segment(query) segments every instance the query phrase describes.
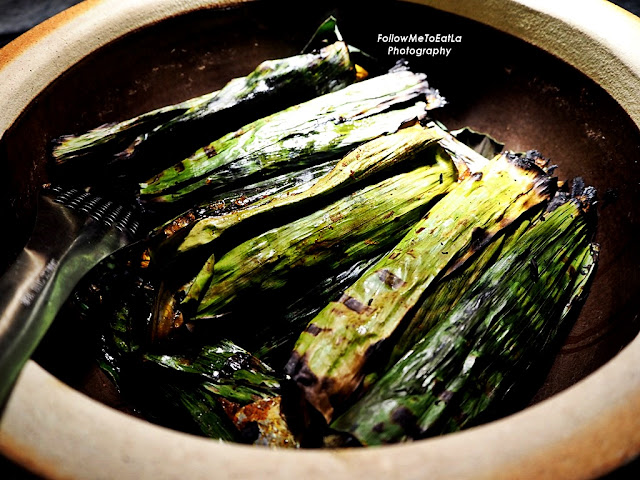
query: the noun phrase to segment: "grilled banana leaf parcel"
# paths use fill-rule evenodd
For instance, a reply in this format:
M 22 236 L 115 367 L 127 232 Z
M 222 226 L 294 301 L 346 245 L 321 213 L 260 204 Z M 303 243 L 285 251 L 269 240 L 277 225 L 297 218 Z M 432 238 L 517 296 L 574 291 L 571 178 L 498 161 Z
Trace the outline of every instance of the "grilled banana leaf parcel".
M 389 248 L 425 213 L 434 202 L 454 185 L 456 172 L 450 159 L 440 150 L 436 150 L 429 163 L 406 173 L 400 173 L 380 182 L 363 188 L 325 207 L 295 221 L 267 231 L 242 243 L 215 261 L 209 280 L 209 286 L 201 297 L 188 293 L 184 303 L 198 305 L 192 319 L 210 318 L 227 311 L 231 303 L 257 289 L 263 292 L 281 289 L 295 277 L 301 282 L 313 269 L 331 269 L 346 265 Z
M 250 212 L 238 211 L 239 215 L 204 220 L 214 228 L 196 230 L 189 238 L 192 246 L 206 247 L 212 256 L 192 279 L 178 288 L 167 286 L 160 292 L 152 324 L 151 337 L 154 342 L 166 339 L 176 328 L 176 318 L 195 319 L 218 316 L 230 311 L 227 305 L 255 293 L 282 289 L 293 278 L 344 267 L 383 251 L 401 236 L 428 209 L 429 205 L 451 188 L 456 180 L 457 172 L 448 154 L 437 145 L 438 131 L 416 125 L 372 141 L 353 151 L 315 185 L 315 195 L 309 196 L 306 192 L 265 202 L 274 208 L 263 210 L 261 205 L 255 207 L 258 213 L 277 215 L 278 206 L 285 206 L 298 197 L 304 199 L 317 198 L 365 178 L 371 178 L 383 168 L 399 165 L 405 169 L 383 180 L 340 195 L 337 200 L 326 199 L 320 208 L 315 207 L 285 224 L 282 219 L 268 231 L 242 242 L 216 259 L 216 223 L 224 228 L 227 217 L 236 222 L 252 216 Z M 170 285 L 175 276 L 171 275 L 165 285 Z M 311 281 L 301 278 L 301 283 Z
M 336 157 L 361 143 L 394 131 L 404 124 L 424 117 L 427 109 L 439 106 L 442 102 L 438 92 L 430 88 L 424 75 L 405 70 L 399 70 L 351 85 L 341 90 L 321 96 L 253 122 L 206 145 L 187 158 L 140 184 L 142 200 L 168 202 L 177 201 L 204 188 L 216 189 L 258 172 L 273 175 L 280 169 L 289 169 L 315 163 L 330 156 Z M 418 102 L 411 106 L 397 110 L 392 109 L 408 102 Z
M 256 119 L 300 102 L 343 88 L 356 80 L 356 70 L 350 58 L 347 45 L 340 40 L 316 51 L 280 59 L 265 61 L 247 76 L 233 79 L 220 90 L 177 104 L 157 109 L 119 123 L 105 125 L 80 135 L 68 135 L 58 139 L 52 150 L 52 156 L 58 165 L 77 160 L 85 160 L 95 166 L 96 159 L 108 163 L 128 160 L 142 153 L 163 157 L 172 152 L 187 155 L 203 144 L 218 136 Z
M 208 201 L 193 207 L 157 228 L 151 233 L 155 246 L 152 250 L 155 256 L 176 260 L 180 254 L 214 242 L 228 230 L 247 224 L 268 224 L 281 216 L 280 212 L 295 209 L 303 211 L 307 205 L 331 194 L 368 180 L 373 176 L 392 169 L 415 157 L 423 149 L 437 141 L 451 157 L 458 171 L 458 177 L 483 169 L 488 160 L 432 121 L 424 127 L 418 125 L 404 128 L 393 134 L 381 136 L 356 148 L 340 160 L 336 159 L 300 170 L 282 174 L 245 187 L 241 187 L 212 197 Z M 486 151 L 492 159 L 498 153 Z M 487 137 L 474 134 L 483 139 Z
M 363 397 L 332 424 L 333 429 L 351 433 L 362 445 L 375 445 L 413 439 L 457 430 L 477 421 L 506 396 L 535 364 L 555 347 L 565 319 L 584 294 L 585 287 L 594 271 L 598 247 L 590 242 L 594 232 L 591 220 L 585 212 L 592 202 L 594 191 L 588 187 L 580 197 L 556 199 L 542 217 L 530 224 L 526 224 L 505 240 L 497 257 L 488 266 L 484 260 L 471 265 L 468 269 L 479 270 L 479 277 L 457 297 L 448 290 L 446 281 L 426 299 L 424 312 L 429 311 L 428 304 L 450 302 L 449 310 L 437 309 L 432 328 L 395 363 Z
M 181 242 L 197 222 L 204 221 L 209 222 L 211 218 L 221 217 L 224 224 L 223 230 L 228 228 L 227 223 L 233 223 L 225 219 L 229 216 L 237 216 L 242 219 L 246 214 L 238 213 L 243 210 L 260 208 L 263 204 L 273 201 L 277 198 L 295 196 L 310 188 L 334 168 L 340 159 L 333 159 L 326 162 L 308 167 L 302 170 L 288 172 L 248 185 L 224 191 L 219 194 L 210 196 L 207 200 L 190 208 L 152 230 L 149 236 L 156 243 L 164 243 L 171 238 L 171 243 Z
M 228 229 L 251 220 L 255 222 L 264 221 L 264 216 L 275 217 L 278 211 L 294 205 L 299 208 L 306 202 L 326 196 L 361 182 L 386 169 L 390 170 L 395 166 L 415 159 L 442 138 L 445 132 L 436 128 L 425 128 L 418 124 L 403 129 L 393 134 L 383 136 L 366 143 L 353 150 L 337 163 L 335 167 L 321 177 L 307 189 L 298 193 L 289 190 L 281 194 L 256 203 L 248 208 L 235 210 L 226 214 L 209 216 L 196 222 L 176 250 L 178 254 L 209 244 L 217 239 Z
M 360 386 L 369 364 L 412 309 L 417 305 L 425 291 L 438 277 L 462 264 L 474 253 L 481 250 L 497 234 L 532 208 L 550 199 L 555 189 L 555 179 L 551 178 L 528 157 L 506 153 L 496 158 L 481 172 L 467 177 L 433 207 L 382 260 L 372 267 L 336 301 L 330 303 L 309 324 L 300 337 L 285 370 L 299 385 L 308 403 L 316 409 L 330 422 L 335 408 L 341 406 Z
M 437 141 L 451 157 L 458 171 L 458 176 L 463 177 L 484 168 L 488 160 L 496 156 L 500 150 L 485 148 L 479 153 L 434 122 L 430 122 L 424 127 L 417 125 L 401 129 L 396 133 L 379 137 L 356 148 L 342 159 L 333 159 L 318 165 L 268 178 L 257 183 L 235 189 L 210 197 L 207 201 L 193 207 L 161 225 L 151 232 L 155 247 L 151 249 L 155 257 L 159 254 L 168 261 L 180 257 L 180 254 L 201 246 L 209 245 L 228 230 L 250 222 L 264 224 L 280 216 L 279 212 L 294 208 L 302 211 L 307 204 L 358 183 L 365 181 L 384 170 L 389 170 L 415 157 L 419 151 Z M 486 136 L 473 132 L 468 135 L 476 143 L 483 145 L 491 141 Z

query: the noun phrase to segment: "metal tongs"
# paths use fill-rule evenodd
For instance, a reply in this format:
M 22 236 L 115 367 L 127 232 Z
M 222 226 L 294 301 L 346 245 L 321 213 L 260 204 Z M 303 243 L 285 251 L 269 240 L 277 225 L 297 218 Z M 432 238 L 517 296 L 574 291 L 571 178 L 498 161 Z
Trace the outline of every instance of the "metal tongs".
M 0 407 L 4 404 L 22 368 L 36 348 L 64 303 L 82 277 L 103 259 L 135 240 L 139 225 L 133 210 L 81 190 L 58 187 L 49 187 L 44 189 L 39 201 L 34 230 L 27 244 L 16 260 L 0 279 Z

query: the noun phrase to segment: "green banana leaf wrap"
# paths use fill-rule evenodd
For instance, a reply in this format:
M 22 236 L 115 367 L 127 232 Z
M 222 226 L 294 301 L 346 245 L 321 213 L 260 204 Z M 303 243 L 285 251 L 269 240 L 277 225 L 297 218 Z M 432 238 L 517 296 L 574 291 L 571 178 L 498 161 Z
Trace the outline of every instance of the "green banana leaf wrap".
M 253 122 L 206 145 L 187 158 L 140 184 L 140 195 L 143 200 L 166 202 L 177 201 L 204 188 L 215 189 L 256 173 L 273 175 L 283 168 L 289 169 L 315 163 L 328 156 L 337 156 L 365 141 L 393 132 L 405 123 L 424 117 L 427 109 L 443 104 L 439 94 L 428 86 L 425 75 L 405 70 L 399 70 L 354 84 L 341 90 L 321 96 Z M 390 108 L 421 98 L 427 102 L 419 102 L 410 107 L 396 110 Z
M 362 445 L 376 445 L 414 439 L 457 430 L 475 422 L 499 402 L 557 342 L 557 337 L 570 310 L 582 297 L 596 264 L 597 246 L 591 243 L 593 225 L 582 211 L 592 203 L 594 191 L 588 187 L 582 197 L 553 203 L 550 209 L 532 223 L 527 222 L 500 245 L 497 258 L 489 264 L 482 258 L 471 265 L 470 270 L 480 269 L 479 277 L 456 298 L 448 292 L 445 281 L 424 303 L 439 302 L 438 296 L 445 295 L 450 303 L 449 311 L 439 309 L 422 339 L 413 346 L 352 406 L 330 425 L 336 430 L 351 433 Z
M 214 217 L 238 216 L 240 218 L 246 214 L 234 213 L 247 209 L 257 208 L 278 198 L 292 195 L 296 196 L 311 187 L 334 168 L 340 159 L 334 159 L 293 172 L 288 172 L 248 185 L 233 189 L 227 190 L 219 194 L 210 196 L 207 200 L 183 212 L 152 230 L 148 236 L 153 242 L 161 244 L 156 250 L 166 248 L 167 244 L 171 245 L 171 255 L 175 254 L 176 242 L 179 246 L 196 222 Z
M 435 200 L 452 186 L 456 179 L 456 170 L 449 156 L 437 143 L 433 130 L 416 125 L 372 141 L 355 150 L 336 165 L 334 169 L 321 179 L 308 191 L 267 202 L 271 209 L 258 205 L 255 211 L 276 217 L 276 226 L 235 246 L 221 256 L 215 255 L 217 231 L 200 230 L 199 237 L 191 236 L 192 241 L 211 255 L 196 275 L 178 288 L 168 286 L 159 296 L 153 319 L 153 339 L 159 341 L 171 334 L 178 317 L 194 320 L 219 316 L 232 310 L 230 304 L 243 297 L 247 298 L 257 292 L 283 290 L 295 278 L 302 285 L 313 281 L 309 275 L 344 267 L 383 251 L 400 238 L 414 222 L 418 220 Z M 325 196 L 329 197 L 320 208 L 316 206 L 287 224 L 278 223 L 278 208 Z M 403 166 L 405 171 L 348 193 L 341 193 L 335 201 L 328 194 L 354 184 L 395 165 Z M 227 217 L 233 222 L 251 219 L 251 210 Z
M 221 340 L 214 344 L 202 346 L 179 354 L 144 353 L 143 360 L 167 370 L 167 375 L 163 377 L 157 374 L 155 379 L 173 400 L 174 405 L 184 409 L 206 435 L 224 439 L 223 434 L 236 436 L 255 444 L 282 447 L 297 447 L 298 443 L 281 412 L 281 385 L 279 379 L 270 367 L 242 348 L 228 340 Z M 227 416 L 238 432 L 222 428 L 227 424 L 221 416 Z
M 280 195 L 257 202 L 248 208 L 236 210 L 223 215 L 210 216 L 196 222 L 177 249 L 178 254 L 213 242 L 226 230 L 248 220 L 260 221 L 260 216 L 277 215 L 277 210 L 295 205 L 300 206 L 303 202 L 325 196 L 360 182 L 383 170 L 413 159 L 441 138 L 442 133 L 434 128 L 426 128 L 416 125 L 401 130 L 393 134 L 380 137 L 362 145 L 348 154 L 331 170 L 321 177 L 309 188 L 299 193 L 287 191 Z
M 53 146 L 52 155 L 58 165 L 77 160 L 90 162 L 95 166 L 96 160 L 102 160 L 106 164 L 125 161 L 142 154 L 167 156 L 173 150 L 187 154 L 210 139 L 215 132 L 222 134 L 258 118 L 311 98 L 341 89 L 356 81 L 355 67 L 351 61 L 347 45 L 341 40 L 312 52 L 263 62 L 247 76 L 233 79 L 220 90 L 177 104 L 160 108 L 121 122 L 102 126 L 80 135 L 69 135 L 59 138 Z
M 246 241 L 231 250 L 216 261 L 205 293 L 201 296 L 189 292 L 183 304 L 198 303 L 193 319 L 213 317 L 225 311 L 232 302 L 256 289 L 264 291 L 282 289 L 294 278 L 300 281 L 313 269 L 328 270 L 349 264 L 390 247 L 396 241 L 426 212 L 433 202 L 451 188 L 456 178 L 456 171 L 448 157 L 439 149 L 434 156 L 426 158 L 428 163 L 409 172 L 395 175 L 378 183 L 363 188 L 346 197 L 295 221 L 270 230 Z
M 185 425 L 194 426 L 194 433 L 214 439 L 230 442 L 242 442 L 243 438 L 241 433 L 229 418 L 226 413 L 223 406 L 214 394 L 205 388 L 203 384 L 196 384 L 190 383 L 186 385 L 182 382 L 173 382 L 165 380 L 156 385 L 154 389 L 149 389 L 153 396 L 153 401 L 156 402 L 155 409 L 157 417 L 168 417 L 177 421 L 185 430 Z M 159 408 L 158 403 L 163 403 Z
M 308 403 L 322 414 L 327 422 L 331 421 L 335 407 L 340 406 L 358 389 L 366 372 L 366 368 L 389 337 L 394 333 L 405 317 L 418 303 L 424 292 L 436 278 L 465 261 L 475 252 L 480 250 L 498 233 L 530 209 L 548 200 L 555 190 L 555 180 L 548 176 L 527 157 L 505 154 L 496 158 L 481 172 L 467 177 L 435 205 L 380 262 L 372 267 L 336 301 L 327 305 L 301 335 L 285 370 L 298 384 Z
M 233 230 L 242 225 L 267 225 L 294 208 L 303 212 L 309 204 L 334 193 L 365 181 L 384 170 L 388 170 L 414 158 L 421 149 L 426 148 L 437 141 L 450 155 L 461 177 L 482 169 L 488 160 L 432 121 L 424 127 L 417 125 L 404 128 L 393 134 L 381 136 L 357 147 L 343 158 L 330 161 L 298 171 L 290 172 L 218 195 L 163 224 L 150 233 L 155 246 L 151 248 L 152 256 L 166 262 L 173 262 L 185 253 L 202 246 L 209 246 L 228 230 Z M 481 144 L 488 142 L 487 137 L 474 132 L 472 138 Z M 498 153 L 494 150 L 485 149 L 489 159 Z
M 275 317 L 271 319 L 271 312 L 266 312 L 266 322 L 260 322 L 260 327 L 255 336 L 255 340 L 251 343 L 255 345 L 252 349 L 254 355 L 277 369 L 283 368 L 300 333 L 311 319 L 330 301 L 339 295 L 350 285 L 368 268 L 380 258 L 380 254 L 362 260 L 337 271 L 333 271 L 287 305 L 280 311 L 273 312 Z M 242 337 L 246 341 L 246 335 L 242 331 Z

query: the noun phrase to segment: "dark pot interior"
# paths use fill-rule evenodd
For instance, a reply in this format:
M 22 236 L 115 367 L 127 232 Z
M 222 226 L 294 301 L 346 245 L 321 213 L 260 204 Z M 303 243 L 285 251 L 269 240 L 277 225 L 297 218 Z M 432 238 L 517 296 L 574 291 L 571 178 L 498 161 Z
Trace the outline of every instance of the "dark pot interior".
M 389 1 L 377 9 L 357 2 L 339 6 L 337 1 L 302 6 L 295 2 L 260 2 L 240 8 L 205 10 L 175 18 L 131 34 L 95 52 L 52 83 L 23 113 L 0 142 L 0 159 L 5 179 L 0 213 L 9 246 L 2 258 L 5 267 L 29 236 L 39 186 L 48 181 L 47 151 L 50 140 L 65 133 L 80 132 L 103 123 L 122 120 L 139 113 L 218 89 L 231 78 L 249 73 L 261 60 L 298 53 L 321 21 L 331 14 L 338 18 L 340 28 L 346 40 L 391 64 L 397 57 L 388 54 L 389 43 L 378 42 L 378 34 L 434 33 L 462 35 L 462 42 L 448 45 L 452 50 L 448 57 L 408 57 L 414 70 L 424 71 L 450 103 L 432 115 L 452 129 L 467 126 L 490 134 L 514 151 L 537 149 L 559 166 L 557 173 L 562 180 L 579 174 L 599 191 L 599 231 L 596 240 L 602 245 L 599 268 L 588 300 L 533 400 L 543 399 L 578 381 L 608 361 L 638 333 L 640 308 L 634 297 L 640 289 L 638 215 L 640 133 L 623 109 L 604 90 L 579 72 L 549 54 L 493 29 L 421 6 Z M 35 357 L 46 368 L 71 385 L 111 405 L 126 408 L 92 365 L 92 347 L 87 339 L 90 327 L 73 319 L 59 318 Z

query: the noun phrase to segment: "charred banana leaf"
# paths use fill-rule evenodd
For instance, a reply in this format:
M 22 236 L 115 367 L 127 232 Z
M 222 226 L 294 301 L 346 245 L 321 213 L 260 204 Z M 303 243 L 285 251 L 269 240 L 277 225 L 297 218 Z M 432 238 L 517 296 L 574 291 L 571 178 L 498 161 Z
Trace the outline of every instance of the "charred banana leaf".
M 179 409 L 182 417 L 187 419 L 196 426 L 198 432 L 207 437 L 232 442 L 243 442 L 243 437 L 227 414 L 215 395 L 201 384 L 193 383 L 186 384 L 163 382 L 153 394 L 161 395 L 167 404 L 165 408 L 169 412 L 162 412 L 167 416 L 171 415 L 175 416 L 175 408 Z
M 359 82 L 336 92 L 326 94 L 251 123 L 208 144 L 184 160 L 140 184 L 140 193 L 143 199 L 167 202 L 175 201 L 202 188 L 216 188 L 258 172 L 271 175 L 276 174 L 278 169 L 298 167 L 314 163 L 327 156 L 336 156 L 357 145 L 386 133 L 394 132 L 405 123 L 424 117 L 426 109 L 438 106 L 441 102 L 439 94 L 428 86 L 424 75 L 402 70 Z M 411 107 L 398 110 L 389 110 L 395 105 L 418 100 L 420 96 L 429 103 L 419 102 Z
M 201 424 L 201 430 L 206 433 L 210 427 L 207 420 L 200 417 L 203 411 L 213 416 L 221 408 L 237 429 L 243 439 L 255 444 L 284 447 L 298 447 L 296 439 L 290 431 L 281 412 L 281 385 L 273 370 L 248 352 L 228 340 L 223 340 L 214 345 L 204 346 L 185 354 L 173 355 L 146 353 L 144 359 L 170 371 L 173 375 L 166 379 L 179 403 L 189 411 L 196 423 Z M 219 428 L 215 428 L 212 433 L 219 438 Z M 225 423 L 219 420 L 214 426 Z
M 403 331 L 394 343 L 392 353 L 388 365 L 391 366 L 425 336 L 436 323 L 446 315 L 467 290 L 469 290 L 490 265 L 495 262 L 503 252 L 511 248 L 530 227 L 535 218 L 526 218 L 519 222 L 515 231 L 502 236 L 495 241 L 490 243 L 474 260 L 472 266 L 458 270 L 440 280 L 428 295 L 416 313 L 403 329 Z M 557 192 L 549 208 L 550 212 L 557 205 L 567 202 L 567 192 Z M 583 191 L 574 195 L 577 201 L 583 201 L 585 208 L 589 208 L 591 201 L 587 196 L 580 200 Z M 577 285 L 576 289 L 580 288 L 584 291 L 585 285 Z M 585 276 L 583 280 L 588 281 L 589 276 Z M 590 262 L 595 266 L 595 261 Z M 582 298 L 581 294 L 577 299 Z
M 78 136 L 70 135 L 58 139 L 51 153 L 58 165 L 77 159 L 89 160 L 93 163 L 97 157 L 108 163 L 128 160 L 140 154 L 161 154 L 164 159 L 171 150 L 187 155 L 212 138 L 216 131 L 220 135 L 258 118 L 314 97 L 338 90 L 354 82 L 356 78 L 355 68 L 350 59 L 348 48 L 344 42 L 338 41 L 313 52 L 281 59 L 265 61 L 247 76 L 234 79 L 220 90 L 174 105 L 161 108 L 122 122 L 102 126 Z
M 486 166 L 487 159 L 431 121 L 426 127 L 416 125 L 402 129 L 395 133 L 377 138 L 358 147 L 340 160 L 334 160 L 296 172 L 291 172 L 214 197 L 206 203 L 190 209 L 152 232 L 152 237 L 160 238 L 162 245 L 153 249 L 155 253 L 168 251 L 163 257 L 171 256 L 211 243 L 227 230 L 250 220 L 254 223 L 277 217 L 279 211 L 293 206 L 297 208 L 325 196 L 367 179 L 385 169 L 391 168 L 415 157 L 418 152 L 436 141 L 450 154 L 459 174 L 467 175 Z M 488 137 L 474 132 L 472 139 L 483 145 Z M 163 240 L 170 238 L 169 242 Z
M 380 137 L 364 144 L 355 149 L 338 162 L 334 168 L 316 181 L 311 187 L 299 193 L 289 190 L 280 195 L 253 204 L 250 208 L 240 209 L 224 215 L 211 216 L 196 222 L 177 249 L 178 254 L 213 242 L 226 230 L 248 220 L 259 221 L 266 213 L 270 216 L 277 215 L 277 210 L 295 205 L 298 207 L 306 201 L 328 195 L 362 181 L 383 170 L 416 158 L 442 137 L 444 132 L 416 125 L 401 130 L 393 134 Z
M 556 181 L 547 175 L 527 157 L 505 154 L 492 161 L 484 171 L 468 177 L 436 204 L 382 260 L 372 267 L 336 301 L 325 307 L 300 336 L 286 370 L 299 385 L 308 403 L 314 407 L 330 422 L 333 416 L 334 408 L 341 405 L 360 386 L 368 366 L 389 337 L 394 333 L 405 317 L 418 303 L 425 290 L 440 276 L 462 264 L 474 253 L 480 251 L 497 234 L 530 209 L 548 200 L 554 191 Z
M 335 167 L 339 160 L 335 159 L 294 172 L 289 172 L 249 185 L 226 191 L 220 194 L 211 196 L 208 200 L 184 212 L 154 229 L 150 234 L 150 238 L 157 242 L 163 242 L 177 234 L 179 245 L 196 222 L 214 217 L 224 217 L 238 215 L 234 213 L 247 209 L 259 208 L 264 204 L 280 197 L 299 194 L 310 188 Z M 173 237 L 172 242 L 177 241 Z
M 444 194 L 453 184 L 456 178 L 455 168 L 446 153 L 436 145 L 432 151 L 424 151 L 423 147 L 430 139 L 421 142 L 422 130 L 410 129 L 412 141 L 418 147 L 413 157 L 418 163 L 429 164 L 361 189 L 312 213 L 243 242 L 219 258 L 211 257 L 194 278 L 178 289 L 167 287 L 159 296 L 152 323 L 151 335 L 154 342 L 162 341 L 183 324 L 184 310 L 188 319 L 213 317 L 230 311 L 225 307 L 239 296 L 250 296 L 252 292 L 279 289 L 294 277 L 325 268 L 341 268 L 384 251 L 415 222 L 438 196 Z M 374 149 L 377 158 L 411 153 L 396 150 L 398 143 L 388 136 L 387 150 Z
M 294 207 L 299 208 L 312 201 L 366 180 L 372 176 L 416 157 L 419 152 L 437 141 L 450 155 L 460 175 L 465 176 L 486 166 L 488 160 L 496 155 L 495 149 L 483 148 L 481 155 L 432 121 L 425 127 L 416 125 L 402 129 L 395 133 L 372 140 L 356 148 L 341 160 L 334 160 L 296 172 L 290 172 L 214 197 L 206 203 L 193 208 L 173 219 L 152 233 L 152 237 L 159 238 L 161 244 L 152 250 L 156 256 L 160 253 L 163 258 L 174 258 L 185 252 L 203 245 L 209 245 L 229 229 L 250 222 L 264 224 L 266 217 L 272 219 L 277 217 L 279 211 Z M 473 132 L 467 135 L 474 145 L 497 145 L 487 136 Z
M 543 325 L 543 321 L 548 323 L 549 317 L 540 318 L 535 326 L 539 327 L 539 331 L 528 336 L 517 336 L 513 341 L 532 349 L 516 359 L 517 353 L 511 357 L 513 364 L 508 364 L 509 359 L 504 360 L 507 355 L 515 352 L 503 353 L 497 361 L 499 367 L 494 366 L 483 368 L 458 406 L 454 415 L 438 421 L 431 431 L 445 433 L 454 431 L 498 417 L 503 412 L 508 412 L 513 409 L 513 404 L 523 406 L 519 396 L 521 391 L 530 394 L 528 385 L 522 379 L 535 378 L 536 370 L 547 365 L 556 349 L 560 334 L 566 333 L 567 317 L 573 317 L 574 309 L 583 303 L 585 290 L 590 283 L 596 269 L 599 250 L 598 244 L 589 244 L 580 249 L 569 267 L 570 276 L 577 276 L 576 284 L 568 289 L 572 296 L 564 308 L 564 313 L 559 320 L 552 325 Z M 521 372 L 520 376 L 516 378 L 511 374 L 515 372 Z M 479 391 L 481 385 L 485 386 L 487 390 Z M 502 330 L 507 331 L 508 327 Z
M 450 189 L 457 175 L 449 157 L 441 156 L 442 151 L 436 149 L 435 163 L 417 168 L 409 172 L 396 175 L 373 185 L 368 186 L 317 211 L 288 224 L 275 228 L 242 243 L 221 257 L 214 265 L 208 288 L 202 297 L 188 294 L 183 304 L 196 303 L 198 308 L 191 318 L 198 319 L 214 317 L 226 311 L 232 302 L 257 290 L 263 292 L 279 290 L 296 278 L 300 283 L 314 268 L 326 271 L 348 265 L 389 248 L 421 217 L 434 201 Z
M 267 320 L 256 334 L 257 345 L 253 355 L 279 369 L 284 366 L 299 335 L 307 324 L 328 302 L 337 297 L 350 285 L 368 268 L 379 259 L 380 255 L 372 257 L 358 262 L 346 268 L 323 279 L 302 295 L 287 306 L 278 318 L 270 319 L 267 312 Z
M 442 316 L 449 312 L 453 304 L 469 289 L 488 266 L 495 261 L 498 255 L 504 246 L 505 237 L 501 236 L 487 245 L 479 254 L 473 263 L 472 267 L 457 270 L 439 280 L 432 291 L 421 304 L 417 311 L 406 324 L 394 342 L 388 363 L 390 367 L 398 360 L 429 332 Z M 529 221 L 525 220 L 520 228 L 525 228 Z M 516 234 L 509 238 L 517 238 Z M 371 374 L 376 376 L 376 371 Z
M 451 160 L 444 150 L 435 145 L 432 150 L 424 151 L 421 142 L 414 158 L 418 163 L 430 163 L 363 188 L 312 213 L 248 239 L 218 258 L 215 253 L 210 256 L 192 279 L 177 288 L 171 286 L 173 275 L 163 284 L 155 305 L 150 336 L 152 343 L 161 342 L 168 339 L 188 322 L 205 318 L 214 318 L 230 313 L 233 309 L 230 305 L 240 299 L 280 291 L 287 285 L 297 287 L 315 283 L 310 276 L 323 278 L 327 271 L 338 271 L 352 264 L 386 251 L 420 218 L 433 202 L 453 186 L 457 173 Z M 388 155 L 403 154 L 406 152 L 395 152 L 396 142 L 390 142 Z
M 454 132 L 448 132 L 439 125 L 435 123 L 430 123 L 429 126 L 434 129 L 440 131 L 442 137 L 439 141 L 440 145 L 453 157 L 461 179 L 465 178 L 471 174 L 481 172 L 487 165 L 488 161 L 494 158 L 502 152 L 501 144 L 499 144 L 486 135 L 475 132 L 469 133 L 465 130 Z
M 446 295 L 451 304 L 449 312 L 440 310 L 439 319 L 434 319 L 435 326 L 396 363 L 381 378 L 363 397 L 332 424 L 333 429 L 348 432 L 364 445 L 375 445 L 419 438 L 460 429 L 476 421 L 506 395 L 524 376 L 530 368 L 554 346 L 570 309 L 578 303 L 595 268 L 597 247 L 591 243 L 593 228 L 583 210 L 591 203 L 593 190 L 587 189 L 584 196 L 554 205 L 540 220 L 520 228 L 505 242 L 497 259 L 488 266 L 483 260 L 469 266 L 483 272 L 459 298 L 453 298 L 446 288 L 440 288 L 425 303 L 434 302 L 437 295 Z

